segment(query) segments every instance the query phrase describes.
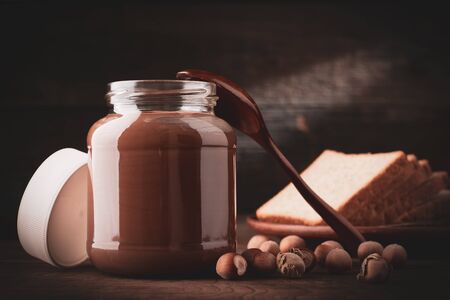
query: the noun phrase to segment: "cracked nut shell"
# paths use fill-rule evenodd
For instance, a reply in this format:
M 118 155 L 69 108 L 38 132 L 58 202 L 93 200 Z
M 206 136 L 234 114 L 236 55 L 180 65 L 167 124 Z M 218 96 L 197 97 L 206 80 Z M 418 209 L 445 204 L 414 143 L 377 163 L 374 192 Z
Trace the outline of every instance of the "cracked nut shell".
M 247 267 L 247 261 L 242 256 L 238 254 L 233 252 L 228 252 L 230 253 L 223 254 L 218 260 L 216 264 L 216 271 L 218 275 L 224 279 L 228 279 L 229 280 L 238 278 L 242 276 L 246 273 Z
M 278 268 L 281 274 L 286 277 L 293 278 L 299 278 L 305 273 L 306 267 L 304 262 L 302 258 L 298 255 L 294 253 L 289 252 L 285 253 L 280 253 L 278 257 Z
M 391 267 L 388 262 L 384 259 L 378 254 L 374 253 L 366 257 L 366 258 L 361 265 L 360 273 L 357 276 L 357 280 L 372 283 L 381 283 L 387 281 L 390 275 L 391 271 Z
M 308 249 L 304 248 L 292 248 L 288 250 L 288 252 L 293 253 L 301 257 L 304 262 L 306 268 L 305 272 L 309 272 L 313 270 L 316 264 L 316 259 L 314 253 Z

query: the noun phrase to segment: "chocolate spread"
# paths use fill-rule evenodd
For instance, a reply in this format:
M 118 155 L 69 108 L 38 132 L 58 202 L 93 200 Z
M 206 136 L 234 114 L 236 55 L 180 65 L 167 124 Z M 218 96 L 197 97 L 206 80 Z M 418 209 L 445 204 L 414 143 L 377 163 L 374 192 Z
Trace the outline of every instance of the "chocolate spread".
M 170 111 L 143 111 L 136 109 L 128 112 L 110 114 L 93 125 L 88 134 L 89 166 L 88 237 L 87 246 L 91 261 L 99 269 L 106 272 L 133 276 L 171 274 L 197 274 L 203 271 L 212 271 L 219 256 L 226 252 L 235 250 L 235 162 L 236 138 L 233 130 L 227 123 L 210 112 Z

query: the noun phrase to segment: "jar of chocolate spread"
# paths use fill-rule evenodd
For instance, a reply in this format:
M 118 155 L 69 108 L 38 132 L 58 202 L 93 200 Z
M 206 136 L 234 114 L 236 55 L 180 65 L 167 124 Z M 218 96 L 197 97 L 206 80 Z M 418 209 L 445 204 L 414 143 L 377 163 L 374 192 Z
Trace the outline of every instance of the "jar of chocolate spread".
M 214 115 L 213 109 L 216 103 L 215 84 L 206 82 L 171 80 L 139 80 L 114 82 L 110 84 L 107 99 L 112 108 L 112 112 L 92 125 L 87 137 L 89 170 L 88 233 L 87 248 L 90 259 L 97 268 L 105 272 L 136 276 L 171 274 L 197 274 L 203 271 L 213 271 L 217 259 L 226 252 L 235 250 L 235 168 L 236 136 L 229 124 Z

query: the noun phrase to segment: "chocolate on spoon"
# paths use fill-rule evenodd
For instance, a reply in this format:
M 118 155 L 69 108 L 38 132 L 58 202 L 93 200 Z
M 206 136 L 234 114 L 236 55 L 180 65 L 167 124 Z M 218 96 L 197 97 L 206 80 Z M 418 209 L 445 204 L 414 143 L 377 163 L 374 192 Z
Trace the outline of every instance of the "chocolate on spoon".
M 190 69 L 178 72 L 176 78 L 186 80 L 198 80 L 212 82 L 217 85 L 217 94 L 220 99 L 215 110 L 216 115 L 225 120 L 232 126 L 244 133 L 253 139 L 267 151 L 275 157 L 290 177 L 292 182 L 303 197 L 309 204 L 337 234 L 347 247 L 354 251 L 365 239 L 350 222 L 337 212 L 315 193 L 303 180 L 296 170 L 280 150 L 273 140 L 266 126 L 261 113 L 255 102 L 249 94 L 235 83 L 221 76 L 206 71 Z

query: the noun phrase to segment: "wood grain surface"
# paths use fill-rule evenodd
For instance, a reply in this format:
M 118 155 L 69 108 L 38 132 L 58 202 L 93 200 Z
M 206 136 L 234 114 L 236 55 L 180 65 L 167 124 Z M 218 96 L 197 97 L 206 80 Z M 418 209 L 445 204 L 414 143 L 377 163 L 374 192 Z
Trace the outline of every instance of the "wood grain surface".
M 448 273 L 450 269 L 450 260 L 437 260 L 430 257 L 426 260 L 412 260 L 404 270 L 394 270 L 390 282 L 379 285 L 362 284 L 355 279 L 359 263 L 354 259 L 355 265 L 351 273 L 343 275 L 332 275 L 320 268 L 299 280 L 289 280 L 276 277 L 268 278 L 248 278 L 237 281 L 227 281 L 216 278 L 173 278 L 135 279 L 114 277 L 100 273 L 91 266 L 87 266 L 66 270 L 60 270 L 28 256 L 22 249 L 17 241 L 1 241 L 0 246 L 0 299 L 179 299 L 328 299 L 361 299 L 365 300 L 396 299 L 445 299 L 448 283 Z M 240 217 L 238 227 L 239 248 L 242 249 L 252 233 L 245 223 L 245 217 Z

